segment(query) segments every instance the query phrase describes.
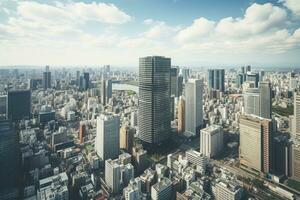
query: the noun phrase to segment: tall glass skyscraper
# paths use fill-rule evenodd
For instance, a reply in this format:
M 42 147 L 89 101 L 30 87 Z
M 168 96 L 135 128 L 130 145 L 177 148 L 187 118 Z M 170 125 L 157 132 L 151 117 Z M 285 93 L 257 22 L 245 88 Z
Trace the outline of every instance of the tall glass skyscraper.
M 138 114 L 139 138 L 144 142 L 148 144 L 160 144 L 164 140 L 168 138 L 170 134 L 170 76 L 171 60 L 172 59 L 158 56 L 151 56 L 147 57 L 139 58 L 139 110 Z
M 208 70 L 208 85 L 209 89 L 220 90 L 218 91 L 224 92 L 225 90 L 225 70 L 223 69 L 212 69 Z

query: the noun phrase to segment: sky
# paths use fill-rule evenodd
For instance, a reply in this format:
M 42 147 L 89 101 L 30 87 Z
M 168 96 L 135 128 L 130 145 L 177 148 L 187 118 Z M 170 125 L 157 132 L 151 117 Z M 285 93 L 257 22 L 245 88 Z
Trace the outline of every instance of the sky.
M 170 57 L 173 65 L 197 67 L 216 66 L 214 67 L 249 65 L 260 67 L 300 67 L 300 0 L 276 0 L 272 1 L 260 0 L 156 0 L 72 0 L 37 0 L 33 1 L 13 0 L 0 0 L 0 66 L 19 65 L 42 66 L 48 65 L 57 66 L 100 66 L 107 64 L 118 66 L 138 66 L 138 58 L 143 56 L 156 55 Z

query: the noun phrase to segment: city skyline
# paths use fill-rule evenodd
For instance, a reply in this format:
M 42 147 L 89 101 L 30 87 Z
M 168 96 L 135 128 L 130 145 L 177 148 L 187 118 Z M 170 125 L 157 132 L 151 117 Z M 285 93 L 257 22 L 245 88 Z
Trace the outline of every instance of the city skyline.
M 139 66 L 136 58 L 151 55 L 162 55 L 172 58 L 174 64 L 192 67 L 201 66 L 233 66 L 249 64 L 260 67 L 283 66 L 300 67 L 300 63 L 297 56 L 300 52 L 300 8 L 295 0 L 265 1 L 228 1 L 224 2 L 210 1 L 191 1 L 187 3 L 181 0 L 155 1 L 150 2 L 133 0 L 121 1 L 12 1 L 3 0 L 0 4 L 0 66 L 15 65 L 50 66 L 81 66 L 110 64 L 117 66 Z

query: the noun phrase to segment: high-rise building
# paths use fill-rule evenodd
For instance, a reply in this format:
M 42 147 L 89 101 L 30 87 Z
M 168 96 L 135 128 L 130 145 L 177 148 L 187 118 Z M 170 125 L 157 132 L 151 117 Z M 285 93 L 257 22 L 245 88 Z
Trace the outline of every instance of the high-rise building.
M 272 173 L 277 175 L 280 176 L 285 175 L 286 177 L 290 177 L 291 175 L 291 164 L 290 166 L 291 160 L 291 142 L 290 142 L 287 134 L 283 134 L 285 135 L 279 135 L 275 137 L 274 136 L 273 143 L 273 168 L 272 166 L 273 171 Z
M 226 91 L 225 90 L 225 70 L 223 69 L 212 69 L 208 70 L 208 86 L 210 90 L 218 90 L 222 92 Z
M 205 171 L 208 163 L 209 163 L 209 161 L 208 157 L 207 157 L 201 153 L 197 151 L 193 150 L 190 150 L 186 151 L 186 158 L 188 161 L 189 162 L 197 166 L 197 171 L 203 174 L 204 174 Z
M 36 90 L 40 84 L 41 86 L 43 81 L 42 79 L 28 79 L 28 87 L 27 88 L 32 90 Z
M 212 125 L 200 131 L 200 152 L 209 158 L 219 155 L 223 150 L 223 134 L 222 127 L 218 125 Z
M 138 126 L 138 122 L 137 115 L 138 117 L 137 111 L 133 111 L 131 112 L 130 123 L 131 127 L 137 127 Z
M 7 95 L 0 95 L 0 119 L 4 119 L 6 118 L 7 106 Z
M 111 114 L 105 113 L 107 114 L 101 114 L 97 119 L 97 128 L 95 142 L 95 148 L 98 155 L 103 161 L 109 159 L 114 159 L 118 157 L 119 153 L 119 138 L 120 124 L 120 120 L 119 116 Z
M 170 70 L 170 83 L 171 81 L 170 88 L 170 92 L 171 96 L 176 96 L 177 83 L 178 71 L 178 67 L 172 67 Z
M 123 149 L 127 150 L 127 152 L 131 152 L 132 150 L 133 145 L 134 141 L 134 139 L 135 129 L 130 127 L 127 125 L 123 125 L 120 130 L 120 148 Z
M 240 164 L 249 168 L 255 171 L 260 172 L 269 173 L 271 169 L 272 157 L 272 147 L 273 135 L 272 131 L 273 127 L 272 122 L 270 119 L 261 118 L 253 115 L 244 115 L 240 117 L 240 151 L 239 156 L 240 160 Z
M 46 70 L 47 71 L 43 72 L 43 81 L 42 83 L 44 90 L 48 90 L 46 89 L 51 88 L 51 72 L 49 70 L 49 66 L 46 66 Z
M 299 142 L 297 142 L 292 145 L 292 178 L 298 181 L 300 181 L 300 146 Z
M 292 123 L 293 125 L 293 135 L 295 138 L 299 138 L 300 136 L 300 94 L 299 92 L 295 92 L 294 95 L 294 122 Z
M 87 72 L 86 71 L 83 75 L 83 90 L 88 90 L 90 86 L 89 87 L 90 82 L 89 84 L 90 80 L 89 73 Z
M 247 67 L 246 65 L 245 71 L 246 69 L 245 73 L 250 72 L 251 72 L 251 66 L 249 64 Z
M 181 95 L 180 98 L 178 102 L 178 133 L 183 133 L 185 130 L 185 101 Z
M 20 162 L 18 153 L 19 149 L 18 144 L 19 144 L 18 139 L 18 135 L 15 129 L 9 121 L 0 121 L 0 181 L 0 199 L 6 199 L 5 196 L 8 195 L 12 195 L 12 199 L 17 199 L 17 180 L 19 172 L 19 162 Z
M 101 93 L 101 102 L 104 106 L 112 96 L 112 82 L 109 78 L 108 80 L 102 80 L 102 83 L 101 88 L 102 86 Z
M 10 120 L 15 121 L 24 119 L 28 118 L 27 119 L 31 117 L 31 91 L 29 90 L 10 90 L 9 92 L 8 90 L 7 109 L 7 118 Z
M 162 200 L 171 199 L 172 191 L 172 182 L 167 178 L 161 178 L 158 182 L 151 187 L 151 199 L 154 200 Z
M 259 78 L 259 74 L 257 73 L 248 72 L 246 75 L 246 81 L 251 81 L 255 83 L 255 87 L 258 87 Z
M 105 161 L 105 181 L 107 185 L 111 191 L 112 194 L 119 194 L 123 188 L 127 186 L 130 180 L 134 178 L 134 169 L 131 163 L 123 163 L 121 159 L 120 158 L 121 158 L 123 154 L 121 154 L 119 158 L 115 159 L 113 160 L 109 159 Z
M 203 105 L 202 101 L 203 95 L 203 83 L 201 80 L 191 79 L 185 84 L 185 133 L 192 135 L 194 135 L 198 134 L 201 127 L 203 123 Z
M 179 74 L 183 77 L 183 81 L 185 82 L 189 79 L 190 71 L 189 69 L 185 68 L 180 68 L 180 70 Z
M 244 98 L 244 109 L 245 114 L 251 114 L 255 115 L 260 116 L 260 96 L 260 90 L 257 88 L 249 88 L 245 90 L 243 94 Z
M 271 119 L 272 109 L 272 97 L 271 86 L 270 82 L 259 82 L 260 101 L 260 117 L 264 118 Z
M 79 132 L 79 142 L 82 144 L 84 142 L 84 138 L 86 135 L 86 125 L 84 123 L 80 123 Z
M 172 59 L 158 56 L 152 56 L 147 57 L 139 58 L 139 109 L 138 114 L 139 138 L 146 144 L 158 144 L 170 137 L 170 123 L 171 119 L 170 114 L 170 74 L 171 60 Z
M 236 87 L 239 88 L 241 87 L 244 81 L 244 74 L 237 74 L 236 79 Z
M 177 82 L 176 93 L 176 97 L 180 97 L 182 95 L 183 89 L 183 75 L 182 77 L 181 75 L 177 77 Z

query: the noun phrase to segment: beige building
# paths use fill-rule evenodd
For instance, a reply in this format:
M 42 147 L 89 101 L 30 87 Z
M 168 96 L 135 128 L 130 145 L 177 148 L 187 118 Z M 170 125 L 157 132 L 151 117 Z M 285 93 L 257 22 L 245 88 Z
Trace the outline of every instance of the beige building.
M 128 151 L 129 152 L 133 151 L 132 150 L 133 144 L 134 143 L 134 139 L 135 129 L 132 128 L 127 125 L 123 125 L 120 130 L 120 149 L 124 149 Z
M 300 181 L 300 144 L 293 144 L 292 149 L 292 178 L 298 181 Z
M 240 148 L 239 157 L 241 165 L 256 171 L 260 172 L 269 173 L 271 166 L 270 166 L 272 159 L 272 148 L 271 150 L 272 144 L 271 145 L 272 137 L 272 121 L 268 119 L 262 118 L 252 115 L 242 115 L 240 118 Z
M 293 135 L 298 138 L 300 138 L 300 93 L 298 92 L 299 93 L 294 93 L 294 122 L 292 123 L 293 127 L 292 129 L 293 131 Z
M 181 97 L 183 96 L 181 96 L 178 102 L 178 131 L 179 133 L 183 133 L 185 130 L 185 100 Z

